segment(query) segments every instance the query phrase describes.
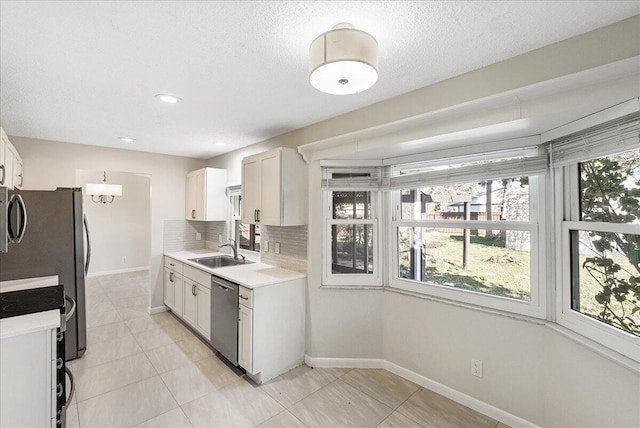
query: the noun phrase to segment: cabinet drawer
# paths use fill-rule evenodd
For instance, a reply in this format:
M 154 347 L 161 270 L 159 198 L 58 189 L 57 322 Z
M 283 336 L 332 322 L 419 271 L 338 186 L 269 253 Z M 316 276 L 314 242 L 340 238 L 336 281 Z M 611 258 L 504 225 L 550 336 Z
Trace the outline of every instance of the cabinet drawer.
M 191 266 L 185 265 L 183 270 L 183 274 L 185 278 L 189 278 L 189 279 L 202 285 L 209 289 L 210 289 L 211 285 L 211 274 L 207 272 L 198 269 Z
M 240 304 L 249 308 L 253 308 L 253 292 L 251 289 L 241 286 L 239 286 L 239 302 Z
M 183 263 L 180 262 L 176 260 L 165 256 L 164 259 L 164 266 L 167 268 L 172 270 L 177 273 L 182 274 L 183 272 Z

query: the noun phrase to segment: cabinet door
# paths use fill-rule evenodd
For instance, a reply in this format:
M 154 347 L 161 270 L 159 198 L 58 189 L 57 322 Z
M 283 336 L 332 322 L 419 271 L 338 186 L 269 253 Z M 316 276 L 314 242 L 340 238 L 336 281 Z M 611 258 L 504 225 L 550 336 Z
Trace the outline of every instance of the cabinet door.
M 23 162 L 18 153 L 14 151 L 14 160 L 13 173 L 14 177 L 13 179 L 14 187 L 18 189 L 22 189 L 23 183 Z
M 196 288 L 197 311 L 196 312 L 196 329 L 203 334 L 206 339 L 210 341 L 211 312 L 211 294 L 210 289 L 198 284 Z
M 173 310 L 175 306 L 175 273 L 165 267 L 164 272 L 164 302 L 166 306 Z
M 253 350 L 253 331 L 252 326 L 253 310 L 239 304 L 239 315 L 238 338 L 238 364 L 250 373 L 253 373 L 252 363 L 253 364 L 252 352 Z
M 184 288 L 185 290 L 184 280 L 182 276 L 178 274 L 173 274 L 174 284 L 174 305 L 173 309 L 174 313 L 180 316 L 183 316 L 184 310 Z
M 185 208 L 185 218 L 188 220 L 195 220 L 196 216 L 196 205 L 195 201 L 196 197 L 196 177 L 193 175 L 187 175 L 186 180 Z
M 197 284 L 191 281 L 185 281 L 183 293 L 184 299 L 183 303 L 184 307 L 183 318 L 187 323 L 196 328 L 197 305 L 196 294 Z
M 204 221 L 206 215 L 205 211 L 206 203 L 206 195 L 205 176 L 205 172 L 203 171 L 195 175 L 195 209 L 196 211 L 195 220 Z
M 260 181 L 261 185 L 260 198 L 260 224 L 271 225 L 281 225 L 281 219 L 281 151 L 275 151 L 267 154 L 260 158 Z
M 243 159 L 242 166 L 242 223 L 256 224 L 255 213 L 260 207 L 260 168 L 259 157 L 254 156 Z
M 4 178 L 4 182 L 3 186 L 13 190 L 14 186 L 14 159 L 15 155 L 13 147 L 11 144 L 5 141 L 5 145 L 4 172 L 4 177 L 0 177 L 0 178 Z

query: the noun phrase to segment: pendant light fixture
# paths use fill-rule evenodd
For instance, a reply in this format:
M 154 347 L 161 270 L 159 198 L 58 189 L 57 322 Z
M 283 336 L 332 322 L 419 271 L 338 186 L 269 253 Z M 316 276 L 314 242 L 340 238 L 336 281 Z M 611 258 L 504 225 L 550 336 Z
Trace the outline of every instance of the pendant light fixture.
M 91 198 L 94 203 L 102 203 L 104 204 L 113 202 L 116 196 L 122 196 L 122 185 L 111 184 L 107 184 L 106 171 L 104 171 L 103 176 L 103 182 L 98 184 L 86 184 L 86 188 L 85 191 L 86 195 L 91 196 Z
M 313 87 L 323 92 L 338 95 L 354 94 L 365 91 L 374 85 L 378 77 L 378 45 L 376 39 L 366 32 L 355 29 L 353 25 L 348 23 L 341 23 L 336 25 L 329 31 L 317 37 L 311 44 L 309 49 L 310 63 L 310 82 Z

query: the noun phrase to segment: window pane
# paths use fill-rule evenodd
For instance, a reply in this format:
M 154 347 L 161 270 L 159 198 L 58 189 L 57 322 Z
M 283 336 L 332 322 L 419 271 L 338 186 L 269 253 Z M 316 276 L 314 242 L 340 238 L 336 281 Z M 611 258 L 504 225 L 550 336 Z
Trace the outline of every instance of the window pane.
M 619 223 L 640 223 L 640 149 L 621 153 L 580 163 L 580 198 L 581 220 L 588 221 Z
M 365 191 L 343 191 L 332 191 L 333 205 L 333 219 L 367 219 L 371 218 L 371 192 Z
M 238 244 L 240 248 L 249 250 L 254 251 L 260 251 L 260 225 L 244 224 L 238 222 L 238 234 L 239 242 Z
M 572 253 L 572 309 L 640 337 L 640 235 L 583 231 L 571 231 Z
M 426 187 L 401 191 L 401 218 L 409 220 L 462 220 L 497 221 L 501 220 L 512 221 L 529 221 L 529 182 L 528 177 L 511 178 L 469 183 Z
M 336 274 L 373 274 L 373 225 L 369 224 L 341 224 L 332 226 L 332 273 Z
M 465 246 L 465 230 L 452 228 L 398 227 L 399 277 L 424 282 L 528 301 L 530 297 L 530 233 L 526 231 L 496 231 L 491 237 L 487 237 L 487 230 L 466 229 L 469 239 Z

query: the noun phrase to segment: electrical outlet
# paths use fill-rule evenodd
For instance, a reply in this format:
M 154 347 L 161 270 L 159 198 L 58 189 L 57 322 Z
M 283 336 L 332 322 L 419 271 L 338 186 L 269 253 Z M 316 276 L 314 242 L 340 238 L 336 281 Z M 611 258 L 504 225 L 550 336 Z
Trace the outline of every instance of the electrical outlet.
M 222 234 L 220 234 L 219 233 L 218 238 L 219 243 L 220 243 L 224 242 L 222 240 Z
M 268 253 L 269 251 L 269 241 L 264 241 L 261 245 L 261 247 L 263 251 Z
M 483 370 L 482 361 L 476 359 L 472 359 L 471 362 L 471 374 L 477 377 L 482 378 L 483 376 Z
M 277 254 L 281 253 L 280 252 L 280 243 L 276 242 L 275 244 L 275 248 L 274 252 Z
M 198 241 L 202 240 L 202 234 L 200 232 L 196 232 L 195 240 Z
M 127 262 L 127 257 L 125 256 L 122 257 L 122 262 L 125 263 Z

